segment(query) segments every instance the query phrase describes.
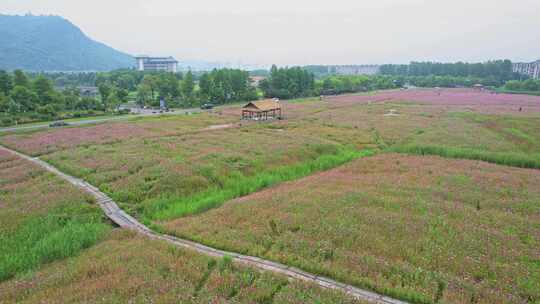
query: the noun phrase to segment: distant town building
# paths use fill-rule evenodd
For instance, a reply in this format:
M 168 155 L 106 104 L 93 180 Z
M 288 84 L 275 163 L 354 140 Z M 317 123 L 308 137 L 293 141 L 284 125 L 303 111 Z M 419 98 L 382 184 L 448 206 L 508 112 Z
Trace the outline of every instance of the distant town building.
M 258 87 L 261 81 L 265 80 L 267 78 L 263 76 L 250 76 L 251 85 L 255 87 Z
M 513 63 L 513 72 L 528 76 L 533 79 L 540 79 L 540 60 L 530 63 Z
M 90 86 L 79 86 L 78 88 L 80 92 L 80 96 L 83 97 L 95 98 L 96 97 L 99 95 L 99 91 L 98 87 Z
M 336 66 L 329 66 L 328 74 L 347 75 L 374 75 L 379 73 L 380 67 L 379 65 L 340 65 Z
M 76 87 L 68 86 L 56 86 L 55 89 L 62 92 L 68 89 L 73 89 L 78 90 L 81 97 L 85 97 L 94 98 L 98 96 L 99 96 L 99 91 L 98 87 L 92 86 L 74 86 Z
M 142 55 L 136 57 L 137 63 L 137 69 L 140 71 L 160 71 L 171 72 L 176 73 L 178 69 L 178 61 L 172 57 L 151 57 Z

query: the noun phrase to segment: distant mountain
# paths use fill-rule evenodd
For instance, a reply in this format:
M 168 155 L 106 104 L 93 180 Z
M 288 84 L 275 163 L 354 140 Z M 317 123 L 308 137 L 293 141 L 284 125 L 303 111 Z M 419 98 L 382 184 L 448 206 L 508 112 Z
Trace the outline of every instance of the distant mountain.
M 132 56 L 116 50 L 104 44 L 95 41 L 88 37 L 76 26 L 64 18 L 57 16 L 36 16 L 30 15 L 20 16 L 0 15 L 0 68 L 9 70 L 18 69 L 33 71 L 103 71 L 134 66 L 135 62 Z

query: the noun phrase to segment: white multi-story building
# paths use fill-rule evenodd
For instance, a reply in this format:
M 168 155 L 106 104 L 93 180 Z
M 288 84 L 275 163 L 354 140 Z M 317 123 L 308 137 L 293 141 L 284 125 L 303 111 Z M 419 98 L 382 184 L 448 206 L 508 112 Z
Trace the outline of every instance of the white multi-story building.
M 178 69 L 178 61 L 172 57 L 151 57 L 144 55 L 135 57 L 137 61 L 137 69 L 140 71 L 160 71 L 171 72 L 176 73 Z
M 526 75 L 533 79 L 540 79 L 540 60 L 530 63 L 513 63 L 513 72 L 521 74 Z
M 380 65 L 338 65 L 336 66 L 329 66 L 328 69 L 329 74 L 346 75 L 374 75 L 379 73 Z

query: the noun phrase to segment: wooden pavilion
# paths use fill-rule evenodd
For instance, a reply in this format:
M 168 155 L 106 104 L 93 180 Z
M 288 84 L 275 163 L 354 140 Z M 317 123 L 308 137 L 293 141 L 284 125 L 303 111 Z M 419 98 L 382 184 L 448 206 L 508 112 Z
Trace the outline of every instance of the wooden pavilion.
M 250 102 L 242 108 L 242 119 L 249 120 L 261 120 L 276 119 L 281 119 L 282 115 L 282 110 L 281 105 L 278 101 L 271 99 L 265 99 L 267 100 L 256 101 Z

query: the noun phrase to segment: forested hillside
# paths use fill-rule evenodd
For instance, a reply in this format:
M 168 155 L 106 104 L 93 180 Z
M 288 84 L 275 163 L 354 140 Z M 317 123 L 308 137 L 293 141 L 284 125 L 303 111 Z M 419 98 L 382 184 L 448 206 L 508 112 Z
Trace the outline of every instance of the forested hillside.
M 32 71 L 99 71 L 130 67 L 134 65 L 134 60 L 130 55 L 123 53 L 101 43 L 94 41 L 83 33 L 80 29 L 64 18 L 57 16 L 36 16 L 30 15 L 20 16 L 0 15 L 0 68 L 9 70 L 20 69 Z

